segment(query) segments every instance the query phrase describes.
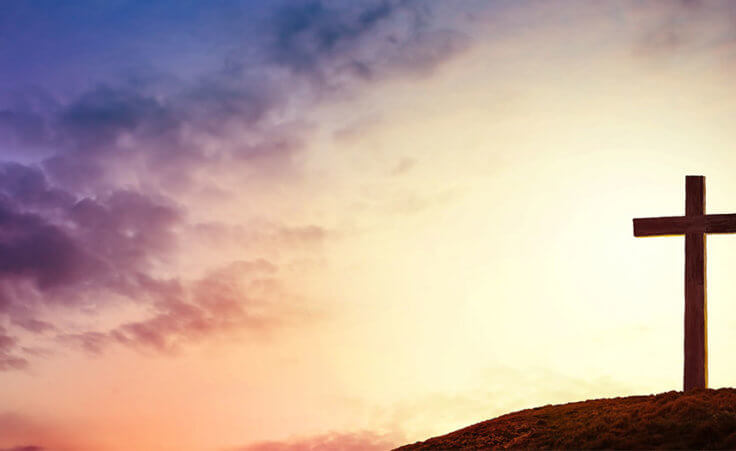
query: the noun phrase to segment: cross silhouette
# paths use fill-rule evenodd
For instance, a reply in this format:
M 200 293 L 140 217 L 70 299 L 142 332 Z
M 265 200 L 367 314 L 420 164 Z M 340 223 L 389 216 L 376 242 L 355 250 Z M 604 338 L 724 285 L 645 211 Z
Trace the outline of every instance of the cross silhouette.
M 736 214 L 725 214 L 705 215 L 705 176 L 686 176 L 686 201 L 685 216 L 645 218 L 633 218 L 634 236 L 639 237 L 665 235 L 685 235 L 685 298 L 684 371 L 683 383 L 685 391 L 707 387 L 707 322 L 706 299 L 706 260 L 705 233 L 736 233 Z

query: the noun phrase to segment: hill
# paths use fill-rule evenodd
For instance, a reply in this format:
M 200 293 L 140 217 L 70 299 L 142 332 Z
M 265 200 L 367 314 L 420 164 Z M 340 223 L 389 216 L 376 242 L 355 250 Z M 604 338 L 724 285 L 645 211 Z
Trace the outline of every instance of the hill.
M 686 393 L 673 391 L 655 395 L 591 400 L 560 405 L 550 405 L 507 414 L 445 435 L 397 448 L 402 451 L 417 450 L 430 450 L 512 448 L 598 449 L 602 448 L 631 449 L 667 448 L 672 449 L 736 449 L 736 389 L 713 390 L 694 390 Z

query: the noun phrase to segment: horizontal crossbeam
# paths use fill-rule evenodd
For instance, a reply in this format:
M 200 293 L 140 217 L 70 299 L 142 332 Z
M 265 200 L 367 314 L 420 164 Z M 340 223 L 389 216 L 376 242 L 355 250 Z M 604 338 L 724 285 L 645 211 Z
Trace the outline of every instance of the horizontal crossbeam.
M 641 218 L 633 218 L 634 235 L 635 237 L 670 235 L 682 235 L 688 233 L 736 233 L 736 214 L 712 214 L 708 215 Z

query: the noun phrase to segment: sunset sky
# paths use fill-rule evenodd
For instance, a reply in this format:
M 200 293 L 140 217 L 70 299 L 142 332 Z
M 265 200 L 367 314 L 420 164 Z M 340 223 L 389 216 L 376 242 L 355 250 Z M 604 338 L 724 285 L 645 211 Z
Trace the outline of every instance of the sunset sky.
M 403 1 L 1 0 L 0 15 L 0 450 L 32 445 L 47 451 L 188 451 L 381 450 L 437 435 L 514 410 L 586 399 L 682 389 L 684 239 L 678 237 L 633 238 L 632 217 L 684 215 L 685 174 L 706 175 L 708 213 L 736 213 L 736 1 Z M 708 236 L 708 295 L 710 386 L 736 386 L 736 235 Z

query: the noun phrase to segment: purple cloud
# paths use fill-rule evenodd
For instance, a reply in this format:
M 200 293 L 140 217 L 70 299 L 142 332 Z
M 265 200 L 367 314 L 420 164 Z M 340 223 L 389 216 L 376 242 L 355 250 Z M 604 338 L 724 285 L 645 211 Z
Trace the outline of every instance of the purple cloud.
M 130 277 L 140 270 L 145 270 L 147 261 L 173 244 L 171 228 L 179 219 L 179 212 L 163 200 L 158 201 L 139 193 L 121 190 L 99 198 L 77 198 L 68 192 L 49 187 L 43 174 L 39 169 L 10 163 L 0 167 L 0 217 L 0 278 L 7 282 L 15 280 L 28 280 L 51 301 L 55 299 L 52 292 L 56 289 L 71 286 L 99 284 L 109 286 Z M 5 288 L 3 294 L 4 306 L 13 301 Z
M 6 321 L 10 338 L 17 332 L 52 335 L 95 354 L 114 344 L 169 352 L 190 341 L 233 330 L 267 331 L 306 313 L 279 289 L 278 268 L 272 263 L 234 263 L 194 281 L 173 274 L 163 278 L 155 272 L 178 247 L 178 229 L 199 227 L 187 223 L 186 207 L 178 202 L 183 194 L 196 189 L 197 174 L 245 169 L 254 176 L 280 177 L 298 170 L 295 157 L 308 137 L 310 114 L 316 105 L 358 90 L 363 84 L 395 76 L 425 74 L 464 49 L 464 35 L 439 25 L 429 2 L 397 1 L 321 2 L 275 2 L 265 6 L 214 7 L 206 14 L 191 4 L 166 7 L 135 6 L 114 25 L 106 21 L 112 7 L 90 2 L 87 8 L 64 5 L 49 7 L 45 14 L 59 48 L 75 49 L 84 41 L 88 52 L 67 52 L 78 67 L 90 68 L 83 77 L 69 76 L 68 61 L 44 52 L 49 39 L 47 28 L 34 26 L 34 9 L 15 2 L 6 7 L 15 19 L 0 18 L 1 29 L 13 31 L 27 51 L 0 50 L 0 66 L 14 68 L 0 75 L 0 85 L 8 94 L 0 100 L 0 176 L 0 320 Z M 148 314 L 107 330 L 66 330 L 61 323 L 43 315 L 44 308 L 66 308 L 74 311 L 103 309 L 111 302 L 134 303 Z M 274 245 L 308 248 L 323 242 L 331 233 L 319 225 L 270 224 L 256 231 L 233 231 L 232 235 L 255 237 Z M 126 42 L 156 42 L 161 35 L 178 36 L 192 48 L 170 48 L 159 54 L 136 55 Z M 76 18 L 82 11 L 92 20 L 105 22 L 104 39 L 90 43 Z M 191 28 L 167 19 L 173 9 L 190 23 L 217 23 L 212 32 L 187 41 Z M 15 342 L 4 351 L 2 370 L 23 367 L 26 362 Z M 191 69 L 175 62 L 176 57 L 196 54 L 206 69 Z M 161 27 L 134 28 L 146 36 L 129 33 L 136 20 L 156 17 Z M 34 48 L 42 54 L 48 75 L 33 70 Z M 210 56 L 191 49 L 215 49 Z
M 2 230 L 2 238 L 0 242 L 0 274 L 6 278 L 31 278 L 41 290 L 56 286 L 66 281 L 83 277 L 87 270 L 91 270 L 95 262 L 78 247 L 72 238 L 60 228 L 50 224 L 37 214 L 25 213 L 14 210 L 8 203 L 0 201 L 0 226 Z
M 461 33 L 437 26 L 430 3 L 406 1 L 355 2 L 348 4 L 309 1 L 277 3 L 264 14 L 268 19 L 230 37 L 237 44 L 221 55 L 221 61 L 206 73 L 190 79 L 167 75 L 173 68 L 162 68 L 139 77 L 134 69 L 125 69 L 130 75 L 119 80 L 99 80 L 72 97 L 59 95 L 54 87 L 20 91 L 12 97 L 16 100 L 0 106 L 0 143 L 19 150 L 44 149 L 41 164 L 55 182 L 74 190 L 93 190 L 106 183 L 105 176 L 138 155 L 147 163 L 147 175 L 152 177 L 164 167 L 172 167 L 181 175 L 195 166 L 231 158 L 250 160 L 268 155 L 282 156 L 285 165 L 302 140 L 303 130 L 295 124 L 283 126 L 283 112 L 296 107 L 305 110 L 339 92 L 353 90 L 359 83 L 404 73 L 415 74 L 430 71 L 463 49 L 468 42 Z M 193 139 L 182 139 L 182 133 L 216 137 L 228 137 L 228 127 L 236 123 L 249 138 L 239 137 L 240 145 L 223 145 L 220 149 L 204 148 Z M 231 14 L 253 15 L 251 11 L 234 9 Z M 232 29 L 222 28 L 222 33 L 232 33 Z
M 8 317 L 13 325 L 35 334 L 55 332 L 61 342 L 97 355 L 114 344 L 163 352 L 173 352 L 185 343 L 232 331 L 247 330 L 266 333 L 297 318 L 310 316 L 284 293 L 277 276 L 278 266 L 263 259 L 232 262 L 197 280 L 165 279 L 148 275 L 148 270 L 176 247 L 176 236 L 172 229 L 183 222 L 183 214 L 167 200 L 124 190 L 115 191 L 103 197 L 77 198 L 68 192 L 51 186 L 39 168 L 10 163 L 0 167 L 4 176 L 0 181 L 0 316 Z M 93 297 L 96 309 L 104 308 L 106 293 L 119 295 L 115 299 L 147 306 L 151 314 L 108 330 L 64 331 L 36 313 L 44 304 L 76 309 L 84 307 L 87 298 Z M 318 226 L 292 227 L 273 225 L 267 235 L 270 240 L 290 245 L 323 241 L 326 231 Z M 15 338 L 4 334 L 0 342 L 0 370 L 23 369 L 29 362 L 16 354 L 22 351 Z
M 54 329 L 54 325 L 33 315 L 41 304 L 74 306 L 81 304 L 85 292 L 106 291 L 127 295 L 141 294 L 143 286 L 141 274 L 174 245 L 173 226 L 181 220 L 179 211 L 163 199 L 156 200 L 137 192 L 119 190 L 98 198 L 78 198 L 70 193 L 50 186 L 40 169 L 15 163 L 0 164 L 0 316 L 7 316 L 13 324 L 33 333 L 43 333 Z M 19 369 L 26 365 L 26 360 L 9 353 L 16 340 L 3 334 L 0 369 Z
M 200 340 L 209 336 L 242 330 L 258 333 L 267 333 L 277 327 L 297 321 L 313 319 L 313 313 L 288 300 L 275 276 L 278 268 L 265 260 L 233 262 L 198 280 L 186 283 L 175 280 L 166 281 L 149 279 L 142 281 L 139 287 L 151 296 L 151 315 L 139 321 L 128 322 L 105 332 L 94 331 L 60 335 L 61 340 L 93 354 L 99 354 L 114 343 L 139 349 L 168 353 L 177 351 L 184 343 Z M 276 298 L 281 302 L 276 305 L 272 305 Z

